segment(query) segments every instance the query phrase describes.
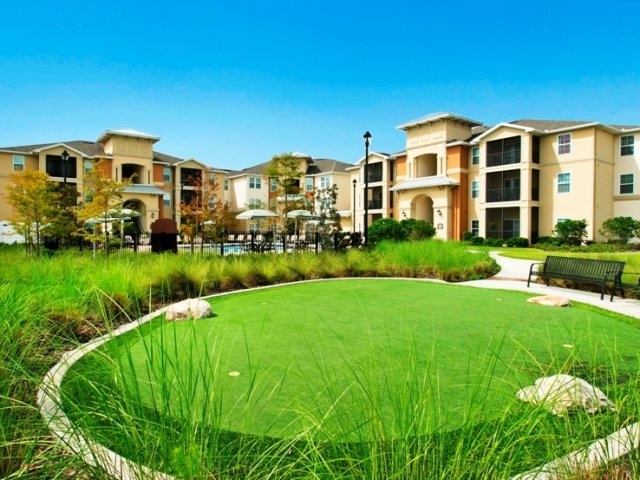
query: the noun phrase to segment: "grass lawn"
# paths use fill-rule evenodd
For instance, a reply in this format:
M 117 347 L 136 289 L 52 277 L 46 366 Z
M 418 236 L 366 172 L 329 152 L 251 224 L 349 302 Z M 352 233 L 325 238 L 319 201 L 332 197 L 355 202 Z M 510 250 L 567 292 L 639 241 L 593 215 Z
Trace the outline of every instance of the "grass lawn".
M 177 421 L 260 436 L 283 437 L 305 434 L 317 439 L 336 441 L 366 441 L 382 437 L 390 439 L 443 432 L 504 417 L 506 412 L 523 408 L 514 397 L 516 391 L 541 376 L 565 371 L 580 375 L 610 394 L 615 383 L 638 374 L 638 328 L 598 311 L 576 307 L 558 309 L 526 303 L 526 293 L 498 291 L 412 280 L 373 279 L 349 279 L 295 284 L 211 298 L 215 316 L 207 320 L 166 323 L 162 321 L 143 335 L 132 336 L 116 350 L 116 374 L 132 402 L 139 402 Z M 93 369 L 90 357 L 79 366 L 85 378 Z

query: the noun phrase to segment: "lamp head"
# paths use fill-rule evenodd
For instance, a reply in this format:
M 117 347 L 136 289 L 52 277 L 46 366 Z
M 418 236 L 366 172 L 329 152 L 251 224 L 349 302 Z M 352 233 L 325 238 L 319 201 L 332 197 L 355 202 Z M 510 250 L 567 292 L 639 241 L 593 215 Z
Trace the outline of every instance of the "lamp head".
M 367 148 L 370 144 L 370 140 L 372 137 L 371 133 L 368 131 L 366 131 L 363 136 L 365 145 Z

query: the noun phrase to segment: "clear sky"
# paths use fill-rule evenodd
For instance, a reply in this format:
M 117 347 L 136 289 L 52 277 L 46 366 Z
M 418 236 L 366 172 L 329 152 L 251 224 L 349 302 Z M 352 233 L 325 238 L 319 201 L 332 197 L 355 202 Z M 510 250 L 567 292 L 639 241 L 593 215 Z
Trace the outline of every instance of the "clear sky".
M 96 140 L 106 129 L 131 128 L 161 137 L 155 150 L 182 158 L 195 158 L 213 167 L 238 169 L 260 163 L 284 152 L 305 152 L 316 158 L 332 158 L 355 164 L 364 154 L 362 135 L 368 129 L 373 135 L 371 150 L 390 153 L 404 150 L 404 133 L 396 129 L 398 125 L 434 112 L 448 111 L 488 124 L 525 118 L 599 121 L 604 123 L 640 125 L 640 1 L 538 0 L 534 2 L 446 0 L 327 0 L 319 2 L 267 0 L 146 0 L 76 1 L 23 0 L 3 3 L 0 42 L 0 147 L 71 140 Z

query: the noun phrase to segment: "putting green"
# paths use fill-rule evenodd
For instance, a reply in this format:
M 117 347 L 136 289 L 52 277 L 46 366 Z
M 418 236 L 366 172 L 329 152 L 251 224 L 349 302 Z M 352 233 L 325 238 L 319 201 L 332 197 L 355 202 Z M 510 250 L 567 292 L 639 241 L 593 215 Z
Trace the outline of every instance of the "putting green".
M 638 371 L 637 345 L 640 337 L 638 328 L 600 313 L 575 307 L 555 308 L 527 303 L 525 293 L 480 289 L 414 280 L 376 279 L 347 279 L 293 284 L 211 298 L 215 315 L 211 319 L 165 323 L 131 344 L 119 363 L 123 381 L 140 401 L 174 418 L 240 432 L 278 437 L 306 434 L 335 441 L 371 438 L 394 438 L 455 428 L 465 423 L 492 419 L 517 404 L 515 391 L 541 376 L 557 372 L 571 364 L 592 365 L 619 373 Z M 606 394 L 608 384 L 597 384 Z

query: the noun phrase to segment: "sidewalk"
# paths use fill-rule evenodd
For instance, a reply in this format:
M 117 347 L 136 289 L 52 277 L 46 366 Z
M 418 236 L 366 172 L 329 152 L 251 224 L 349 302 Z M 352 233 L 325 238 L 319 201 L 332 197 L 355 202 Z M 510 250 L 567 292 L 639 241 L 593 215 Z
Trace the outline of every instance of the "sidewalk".
M 489 253 L 501 267 L 501 271 L 494 276 L 487 279 L 464 282 L 460 284 L 484 288 L 515 290 L 531 293 L 532 296 L 539 295 L 557 295 L 579 302 L 592 305 L 635 318 L 640 319 L 640 300 L 619 298 L 619 296 L 614 297 L 613 302 L 609 301 L 609 294 L 601 301 L 599 293 L 582 291 L 573 289 L 549 286 L 532 281 L 531 286 L 527 289 L 527 280 L 530 267 L 534 261 L 513 259 L 502 256 L 497 252 Z

